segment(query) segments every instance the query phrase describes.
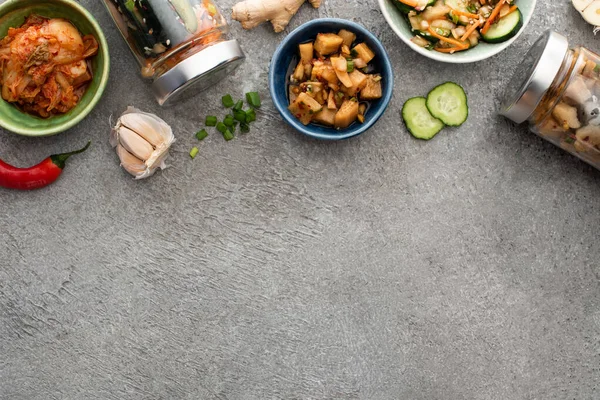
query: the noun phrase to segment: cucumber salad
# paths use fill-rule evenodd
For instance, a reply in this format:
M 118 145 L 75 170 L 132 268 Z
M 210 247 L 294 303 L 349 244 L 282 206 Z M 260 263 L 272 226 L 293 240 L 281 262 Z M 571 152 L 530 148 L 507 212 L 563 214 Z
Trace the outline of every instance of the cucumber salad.
M 449 54 L 470 49 L 483 41 L 489 43 L 500 43 L 508 40 L 516 35 L 523 26 L 523 16 L 514 0 L 392 0 L 398 9 L 405 14 L 412 30 L 416 35 L 411 41 L 417 45 L 427 49 Z

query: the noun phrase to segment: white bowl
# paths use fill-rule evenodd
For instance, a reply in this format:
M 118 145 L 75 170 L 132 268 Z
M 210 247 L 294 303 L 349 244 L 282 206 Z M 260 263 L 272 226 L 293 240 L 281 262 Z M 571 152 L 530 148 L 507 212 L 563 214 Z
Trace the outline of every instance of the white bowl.
M 511 45 L 523 32 L 532 18 L 537 0 L 517 0 L 516 2 L 523 15 L 523 26 L 520 30 L 514 37 L 503 43 L 491 44 L 482 42 L 473 48 L 468 50 L 451 54 L 442 53 L 431 50 L 427 50 L 411 42 L 411 39 L 415 36 L 408 22 L 405 17 L 396 7 L 393 2 L 398 0 L 378 0 L 380 8 L 387 22 L 392 29 L 400 38 L 404 42 L 415 51 L 431 59 L 442 62 L 451 63 L 471 63 L 483 60 L 493 56 L 499 53 Z

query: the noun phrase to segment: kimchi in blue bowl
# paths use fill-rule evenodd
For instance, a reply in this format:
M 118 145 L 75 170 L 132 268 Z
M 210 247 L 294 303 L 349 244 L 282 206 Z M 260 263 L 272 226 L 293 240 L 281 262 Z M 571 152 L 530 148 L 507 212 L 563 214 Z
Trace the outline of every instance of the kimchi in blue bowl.
M 302 25 L 287 36 L 282 42 L 272 57 L 269 74 L 269 83 L 270 93 L 275 106 L 285 121 L 294 128 L 305 135 L 318 139 L 329 140 L 338 140 L 347 139 L 362 134 L 371 128 L 384 113 L 392 97 L 394 82 L 393 69 L 388 55 L 380 41 L 363 26 L 347 20 L 330 18 L 313 20 Z M 299 59 L 298 54 L 298 45 L 315 39 L 318 33 L 338 33 L 342 28 L 357 34 L 356 42 L 365 42 L 375 54 L 375 58 L 369 63 L 382 78 L 382 98 L 369 102 L 369 107 L 365 115 L 364 123 L 355 122 L 347 128 L 339 130 L 315 124 L 303 125 L 288 109 L 289 103 L 288 92 L 291 64 Z

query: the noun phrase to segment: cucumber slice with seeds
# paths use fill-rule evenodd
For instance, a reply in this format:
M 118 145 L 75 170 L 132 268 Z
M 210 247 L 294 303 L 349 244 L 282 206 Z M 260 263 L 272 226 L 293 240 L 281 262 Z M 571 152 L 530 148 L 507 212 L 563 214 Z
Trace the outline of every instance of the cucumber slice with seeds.
M 429 140 L 436 136 L 445 126 L 443 122 L 433 117 L 428 110 L 426 104 L 426 99 L 423 97 L 415 97 L 406 101 L 402 109 L 402 116 L 405 124 L 410 133 L 417 139 Z
M 482 35 L 482 39 L 486 42 L 491 43 L 500 43 L 508 40 L 515 36 L 519 32 L 523 25 L 523 17 L 521 12 L 519 9 L 499 19 L 496 23 L 492 24 L 486 33 Z
M 455 83 L 451 82 L 447 82 L 434 88 L 427 96 L 426 105 L 432 116 L 440 120 L 445 124 L 449 126 L 461 126 L 466 120 L 469 114 L 467 99 L 464 89 Z
M 459 11 L 473 13 L 467 7 L 472 3 L 468 0 L 444 0 L 444 4 L 449 7 L 455 10 Z M 456 20 L 453 22 L 463 25 L 468 25 L 468 19 L 461 20 L 459 14 L 455 13 L 454 16 Z M 449 16 L 450 18 L 450 13 Z
M 471 12 L 467 9 L 470 3 L 468 0 L 444 0 L 444 4 L 449 7 L 458 11 L 467 12 Z

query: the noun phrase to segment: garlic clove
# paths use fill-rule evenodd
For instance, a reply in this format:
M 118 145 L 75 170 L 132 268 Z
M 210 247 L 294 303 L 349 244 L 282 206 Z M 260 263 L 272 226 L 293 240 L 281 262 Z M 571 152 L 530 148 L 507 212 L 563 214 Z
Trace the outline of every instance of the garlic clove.
M 572 0 L 572 3 L 575 8 L 580 12 L 582 12 L 595 0 Z
M 121 125 L 135 132 L 155 147 L 158 147 L 164 144 L 167 139 L 167 136 L 164 128 L 161 123 L 151 116 L 139 113 L 130 113 L 122 116 L 120 120 Z
M 135 132 L 124 126 L 121 126 L 118 130 L 119 141 L 122 146 L 129 152 L 136 157 L 144 161 L 148 160 L 152 155 L 154 149 L 151 144 Z
M 150 177 L 159 169 L 167 169 L 166 160 L 169 150 L 175 139 L 172 129 L 168 124 L 156 115 L 143 112 L 133 107 L 128 107 L 126 111 L 120 116 L 110 134 L 110 144 L 115 147 L 123 168 L 137 179 L 144 179 Z
M 584 19 L 589 23 L 596 26 L 600 26 L 600 1 L 594 1 L 584 9 L 582 13 Z
M 121 162 L 121 166 L 129 173 L 132 175 L 139 175 L 145 172 L 146 168 L 144 161 L 140 160 L 130 153 L 122 146 L 119 143 L 116 148 L 117 154 Z

